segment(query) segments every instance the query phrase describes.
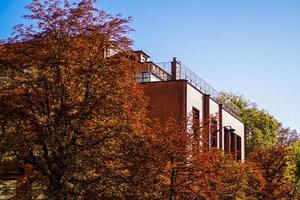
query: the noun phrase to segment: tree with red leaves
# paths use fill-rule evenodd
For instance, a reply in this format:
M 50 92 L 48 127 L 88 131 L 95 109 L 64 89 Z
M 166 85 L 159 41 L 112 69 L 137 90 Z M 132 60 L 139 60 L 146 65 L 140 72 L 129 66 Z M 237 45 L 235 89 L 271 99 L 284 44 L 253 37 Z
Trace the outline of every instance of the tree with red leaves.
M 3 43 L 0 48 L 0 66 L 4 77 L 1 85 L 0 98 L 0 123 L 1 128 L 0 141 L 1 160 L 8 157 L 18 163 L 26 172 L 18 183 L 18 198 L 30 199 L 42 195 L 49 199 L 70 199 L 88 196 L 92 194 L 94 198 L 116 199 L 127 190 L 126 178 L 130 169 L 124 152 L 129 153 L 137 149 L 141 139 L 145 116 L 144 103 L 144 98 L 139 86 L 134 79 L 138 65 L 134 55 L 130 51 L 131 40 L 127 38 L 127 33 L 131 30 L 128 26 L 129 18 L 114 17 L 94 7 L 95 0 L 85 0 L 72 4 L 68 1 L 52 0 L 41 1 L 35 0 L 27 7 L 32 13 L 24 17 L 34 22 L 30 25 L 16 25 L 14 36 Z

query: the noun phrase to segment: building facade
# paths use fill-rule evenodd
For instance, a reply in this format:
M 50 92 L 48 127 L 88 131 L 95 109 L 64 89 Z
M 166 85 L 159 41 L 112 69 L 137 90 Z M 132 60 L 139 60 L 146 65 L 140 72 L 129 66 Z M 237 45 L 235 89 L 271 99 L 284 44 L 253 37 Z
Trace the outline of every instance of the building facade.
M 236 160 L 245 160 L 245 127 L 239 116 L 239 109 L 228 100 L 224 99 L 221 94 L 183 64 L 174 58 L 172 62 L 155 63 L 149 60 L 150 57 L 142 51 L 136 51 L 142 65 L 139 75 L 136 79 L 141 83 L 145 93 L 149 100 L 149 104 L 150 117 L 153 119 L 159 119 L 162 123 L 166 122 L 169 118 L 173 118 L 179 121 L 190 116 L 199 123 L 206 123 L 210 130 L 207 136 L 209 141 L 208 148 L 215 148 L 222 149 L 227 154 L 232 154 Z

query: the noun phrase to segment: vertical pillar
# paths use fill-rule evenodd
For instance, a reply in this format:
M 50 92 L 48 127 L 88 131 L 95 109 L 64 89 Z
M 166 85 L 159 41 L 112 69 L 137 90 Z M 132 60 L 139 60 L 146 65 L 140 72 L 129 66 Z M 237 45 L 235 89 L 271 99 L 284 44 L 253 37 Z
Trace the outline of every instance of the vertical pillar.
M 210 95 L 206 94 L 204 94 L 203 99 L 203 118 L 204 136 L 203 134 L 204 142 L 204 146 L 205 144 L 208 150 L 210 147 L 210 122 L 210 109 L 209 107 Z
M 223 126 L 222 121 L 223 123 L 222 114 L 222 109 L 223 111 L 222 107 L 222 104 L 219 104 L 219 129 L 218 127 L 219 131 L 219 149 L 223 149 L 223 143 L 222 145 L 223 141 Z
M 234 136 L 233 143 L 233 148 L 234 146 L 233 153 L 232 151 L 235 160 L 238 160 L 238 156 L 237 143 L 237 134 L 233 133 L 233 138 Z
M 241 149 L 241 159 L 244 160 L 248 154 L 247 143 L 247 139 L 249 132 L 250 131 L 246 125 L 244 125 L 244 141 L 241 141 L 244 143 L 244 147 L 242 148 Z
M 171 74 L 172 80 L 176 80 L 180 79 L 179 75 L 178 71 L 179 73 L 179 64 L 177 60 L 176 61 L 176 57 L 173 57 L 173 61 L 171 63 Z

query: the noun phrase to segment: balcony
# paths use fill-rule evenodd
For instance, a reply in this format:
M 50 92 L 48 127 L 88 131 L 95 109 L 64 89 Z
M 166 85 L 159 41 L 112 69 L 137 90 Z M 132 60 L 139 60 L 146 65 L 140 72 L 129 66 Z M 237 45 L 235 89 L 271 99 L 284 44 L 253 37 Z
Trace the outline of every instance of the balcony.
M 172 78 L 170 72 L 169 74 L 167 69 L 162 67 L 157 64 L 150 61 L 144 63 L 144 67 L 139 75 L 137 75 L 136 80 L 141 83 L 148 82 L 167 81 L 171 80 Z

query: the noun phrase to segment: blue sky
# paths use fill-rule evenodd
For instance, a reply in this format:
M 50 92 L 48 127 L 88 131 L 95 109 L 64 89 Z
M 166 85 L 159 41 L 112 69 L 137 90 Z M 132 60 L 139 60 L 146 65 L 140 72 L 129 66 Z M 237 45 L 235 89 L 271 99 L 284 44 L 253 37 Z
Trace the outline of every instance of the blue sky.
M 127 0 L 100 0 L 96 5 L 111 14 L 121 14 L 134 17 L 131 26 L 136 30 L 129 36 L 135 41 L 134 49 L 143 50 L 150 55 L 153 61 L 170 61 L 175 56 L 218 90 L 226 90 L 243 95 L 273 115 L 286 126 L 300 130 L 300 118 L 298 113 L 300 108 L 300 1 L 296 0 L 238 0 L 153 0 L 149 1 Z M 27 12 L 24 8 L 31 0 L 0 0 L 0 39 L 4 39 L 10 36 L 12 26 L 25 20 L 20 17 Z

